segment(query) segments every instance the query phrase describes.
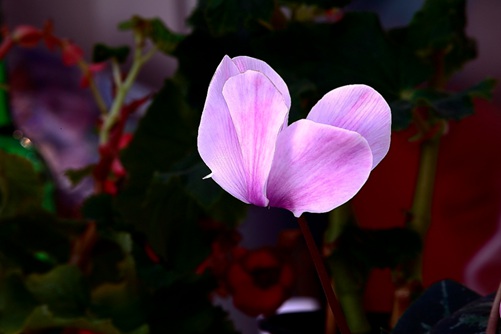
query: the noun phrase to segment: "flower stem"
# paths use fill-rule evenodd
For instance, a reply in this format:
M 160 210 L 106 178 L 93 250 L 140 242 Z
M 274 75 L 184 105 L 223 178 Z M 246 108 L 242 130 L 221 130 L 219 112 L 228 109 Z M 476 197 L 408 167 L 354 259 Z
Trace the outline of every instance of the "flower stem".
M 309 229 L 308 224 L 303 216 L 298 218 L 299 226 L 304 237 L 318 276 L 327 300 L 341 334 L 351 334 L 350 330 L 348 326 L 340 304 L 336 296 L 332 287 L 331 282 L 322 258 Z

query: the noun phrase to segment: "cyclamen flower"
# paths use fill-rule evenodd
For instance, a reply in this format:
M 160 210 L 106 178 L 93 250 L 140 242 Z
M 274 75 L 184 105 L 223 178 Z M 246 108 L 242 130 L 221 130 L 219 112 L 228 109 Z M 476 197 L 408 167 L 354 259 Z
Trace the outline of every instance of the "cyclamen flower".
M 288 117 L 291 101 L 287 86 L 281 77 L 266 63 L 257 59 L 244 56 L 232 58 L 225 56 L 216 71 L 209 86 L 198 134 L 198 149 L 201 157 L 211 171 L 210 177 L 225 190 L 243 202 L 265 207 L 269 206 L 284 208 L 293 212 L 297 218 L 304 212 L 320 213 L 329 211 L 351 199 L 366 181 L 371 171 L 383 158 L 389 149 L 391 129 L 391 115 L 389 106 L 380 94 L 370 87 L 363 85 L 350 85 L 335 89 L 326 94 L 312 109 L 307 118 L 288 125 Z

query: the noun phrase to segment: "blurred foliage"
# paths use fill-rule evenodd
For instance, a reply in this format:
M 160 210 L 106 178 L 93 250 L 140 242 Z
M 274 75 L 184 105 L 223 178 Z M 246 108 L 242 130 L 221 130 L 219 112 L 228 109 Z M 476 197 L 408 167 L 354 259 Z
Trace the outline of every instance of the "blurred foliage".
M 236 227 L 245 215 L 246 206 L 223 191 L 211 180 L 201 181 L 209 172 L 197 154 L 196 139 L 198 124 L 210 79 L 223 56 L 247 55 L 262 59 L 272 66 L 288 84 L 292 99 L 291 121 L 305 116 L 316 101 L 331 89 L 347 84 L 359 83 L 371 85 L 388 100 L 392 108 L 394 130 L 412 126 L 415 108 L 426 106 L 432 114 L 431 121 L 461 119 L 473 113 L 472 97 L 489 97 L 494 84 L 490 79 L 461 92 L 447 91 L 444 82 L 437 82 L 437 73 L 447 79 L 476 55 L 475 43 L 465 35 L 465 0 L 427 0 L 408 26 L 387 31 L 383 29 L 376 14 L 364 12 L 347 12 L 335 19 L 326 19 L 333 7 L 344 7 L 349 1 L 342 0 L 238 0 L 200 0 L 189 20 L 193 30 L 185 36 L 171 32 L 159 19 L 147 19 L 136 16 L 120 24 L 120 28 L 144 37 L 159 50 L 178 59 L 179 67 L 174 78 L 166 80 L 162 89 L 158 91 L 121 158 L 128 176 L 116 195 L 98 194 L 89 197 L 82 206 L 79 219 L 64 219 L 45 211 L 42 205 L 44 195 L 42 178 L 27 159 L 0 151 L 0 333 L 53 333 L 56 328 L 84 329 L 96 333 L 110 334 L 123 333 L 236 333 L 224 311 L 212 305 L 209 295 L 217 284 L 209 274 L 197 275 L 195 270 L 211 252 L 211 244 L 221 230 Z M 377 267 L 392 268 L 417 253 L 422 245 L 408 230 L 366 231 L 351 229 L 342 236 L 339 251 L 367 268 Z M 94 61 L 99 62 L 113 58 L 123 63 L 130 52 L 126 47 L 111 47 L 100 44 L 94 49 Z M 68 174 L 76 182 L 93 171 L 91 167 Z M 306 9 L 309 14 L 297 20 L 295 14 Z

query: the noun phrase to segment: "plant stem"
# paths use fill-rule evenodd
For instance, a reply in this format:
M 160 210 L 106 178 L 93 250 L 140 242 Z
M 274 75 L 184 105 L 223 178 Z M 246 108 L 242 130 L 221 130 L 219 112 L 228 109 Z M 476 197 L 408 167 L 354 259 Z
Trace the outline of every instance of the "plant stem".
M 408 227 L 418 232 L 422 239 L 424 238 L 429 228 L 431 221 L 431 212 L 432 202 L 435 180 L 436 169 L 438 157 L 440 140 L 438 136 L 425 141 L 421 145 L 421 154 L 419 168 L 419 172 L 416 183 L 413 204 L 411 210 L 412 218 L 408 223 Z
M 363 291 L 365 286 L 366 276 L 366 272 L 361 272 L 359 268 L 354 267 L 353 264 L 342 255 L 336 252 L 336 242 L 348 225 L 354 224 L 354 216 L 349 202 L 330 212 L 328 216 L 328 225 L 324 235 L 324 240 L 323 244 L 324 248 L 324 256 L 329 258 L 328 263 L 331 271 L 332 281 L 335 282 L 336 293 L 343 310 L 345 310 L 347 323 L 352 332 L 357 334 L 370 332 L 371 328 L 366 316 L 362 301 Z M 334 322 L 330 321 L 331 313 L 327 312 L 326 333 L 334 333 Z
M 443 130 L 438 133 L 432 133 L 430 138 L 424 139 L 421 143 L 420 161 L 413 201 L 410 214 L 411 219 L 407 223 L 408 228 L 417 232 L 420 236 L 424 244 L 425 237 L 431 223 L 431 211 L 439 149 L 440 139 L 443 134 Z M 394 326 L 400 317 L 415 297 L 417 293 L 421 292 L 422 286 L 422 252 L 415 259 L 403 265 L 401 269 L 393 273 L 396 278 L 396 286 L 394 298 L 394 305 L 391 317 L 391 325 Z M 439 91 L 443 89 L 446 81 L 445 68 L 445 56 L 446 52 L 443 50 L 437 50 L 431 58 L 435 68 L 434 74 L 429 81 L 429 86 L 434 89 Z M 414 121 L 421 135 L 430 135 L 429 131 L 433 128 L 429 126 L 437 120 L 421 120 L 418 116 Z
M 97 86 L 93 77 L 89 71 L 89 66 L 82 60 L 80 60 L 77 64 L 77 65 L 80 69 L 81 70 L 83 75 L 88 77 L 89 85 L 89 87 L 96 103 L 101 115 L 106 115 L 107 111 L 107 107 L 105 102 L 97 87 Z
M 413 202 L 411 209 L 411 219 L 407 223 L 407 227 L 417 232 L 420 236 L 423 243 L 427 232 L 431 223 L 431 211 L 440 141 L 440 134 L 434 137 L 426 140 L 421 143 L 421 152 L 419 168 Z M 396 288 L 394 298 L 394 304 L 391 316 L 391 326 L 393 327 L 418 293 L 420 293 L 422 288 L 422 253 L 413 260 L 407 263 L 399 271 L 394 273 Z
M 341 334 L 351 334 L 350 330 L 348 326 L 340 304 L 335 294 L 331 284 L 331 280 L 328 274 L 319 251 L 311 234 L 308 224 L 303 216 L 298 218 L 299 226 L 304 237 L 318 276 L 328 303 L 334 315 L 335 320 Z
M 108 115 L 105 118 L 100 133 L 100 143 L 103 144 L 107 142 L 110 130 L 114 126 L 118 119 L 126 97 L 138 75 L 142 67 L 153 55 L 156 51 L 155 46 L 147 53 L 143 55 L 142 51 L 143 43 L 143 37 L 138 33 L 135 34 L 135 47 L 132 66 L 126 78 L 117 88 L 116 95 Z

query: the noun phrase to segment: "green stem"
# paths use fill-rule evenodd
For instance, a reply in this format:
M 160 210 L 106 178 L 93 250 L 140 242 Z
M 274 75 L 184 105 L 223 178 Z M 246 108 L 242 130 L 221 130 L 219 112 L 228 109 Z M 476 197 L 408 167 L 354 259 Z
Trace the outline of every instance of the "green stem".
M 330 264 L 332 278 L 335 283 L 336 292 L 343 309 L 345 312 L 348 325 L 352 332 L 358 334 L 366 333 L 370 332 L 371 327 L 366 316 L 362 301 L 365 282 L 364 274 L 358 271 L 341 255 L 334 253 L 329 259 L 329 266 Z M 329 221 L 328 226 L 324 235 L 324 255 L 328 256 L 335 250 L 334 245 L 336 241 L 346 227 L 353 222 L 353 213 L 349 202 L 339 207 L 329 213 Z
M 427 232 L 431 223 L 431 213 L 437 163 L 439 150 L 440 138 L 440 134 L 421 143 L 421 153 L 418 173 L 411 212 L 411 219 L 407 223 L 408 228 L 417 232 L 420 236 L 423 243 Z M 396 271 L 393 274 L 396 287 L 394 299 L 394 304 L 391 317 L 391 325 L 394 326 L 403 313 L 422 288 L 422 254 L 419 254 L 416 258 L 405 264 Z
M 118 120 L 126 97 L 137 77 L 142 67 L 153 55 L 156 51 L 155 46 L 147 53 L 143 55 L 142 51 L 143 43 L 143 37 L 136 33 L 135 40 L 135 47 L 133 61 L 131 68 L 125 80 L 117 87 L 115 99 L 114 100 L 109 113 L 105 118 L 100 133 L 100 143 L 103 144 L 107 142 L 110 130 Z
M 410 222 L 408 222 L 408 227 L 419 233 L 422 238 L 424 238 L 429 228 L 431 221 L 431 211 L 434 188 L 436 169 L 438 157 L 440 140 L 439 137 L 422 142 L 421 147 L 421 153 L 419 169 L 414 196 L 413 204 L 411 210 L 412 217 Z
M 97 86 L 93 77 L 89 72 L 89 68 L 87 64 L 82 60 L 77 63 L 77 64 L 80 69 L 81 70 L 83 75 L 88 76 L 89 83 L 89 87 L 96 103 L 101 115 L 106 115 L 107 111 L 107 107 L 105 102 L 97 87 Z
M 413 202 L 411 209 L 411 220 L 407 223 L 407 227 L 417 232 L 420 236 L 423 243 L 431 222 L 431 213 L 436 171 L 440 142 L 440 137 L 437 136 L 421 143 L 421 152 L 420 161 Z M 408 274 L 407 279 L 409 281 L 422 283 L 422 257 L 421 255 L 411 263 L 411 267 Z

